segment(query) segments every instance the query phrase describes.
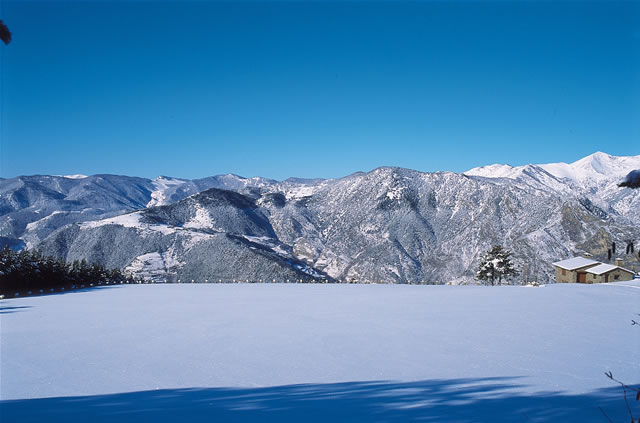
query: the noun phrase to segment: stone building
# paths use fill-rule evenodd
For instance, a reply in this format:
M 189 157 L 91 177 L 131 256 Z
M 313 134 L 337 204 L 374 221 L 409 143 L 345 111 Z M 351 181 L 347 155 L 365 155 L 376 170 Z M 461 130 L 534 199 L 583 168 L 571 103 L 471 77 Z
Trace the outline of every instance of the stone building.
M 556 268 L 556 281 L 560 283 L 597 283 L 632 280 L 634 277 L 634 272 L 620 266 L 620 260 L 616 260 L 616 265 L 606 264 L 584 257 L 574 257 L 568 259 L 553 263 Z

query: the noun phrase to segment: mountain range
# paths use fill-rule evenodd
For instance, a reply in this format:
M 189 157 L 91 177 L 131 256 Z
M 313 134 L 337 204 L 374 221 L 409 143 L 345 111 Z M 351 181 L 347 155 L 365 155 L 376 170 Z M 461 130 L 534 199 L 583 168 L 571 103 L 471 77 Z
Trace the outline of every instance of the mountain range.
M 311 280 L 412 283 L 472 283 L 482 254 L 497 243 L 510 250 L 520 273 L 519 279 L 545 281 L 553 279 L 552 262 L 585 252 L 606 263 L 608 250 L 614 241 L 626 266 L 640 271 L 640 257 L 624 253 L 628 242 L 640 240 L 640 191 L 616 186 L 632 169 L 640 169 L 640 156 L 617 157 L 598 152 L 575 162 L 520 166 L 494 165 L 471 169 L 463 173 L 442 172 L 428 173 L 393 167 L 383 167 L 337 179 L 289 179 L 284 181 L 224 175 L 192 180 L 161 176 L 154 179 L 112 175 L 26 176 L 0 180 L 0 242 L 15 249 L 35 248 L 70 261 L 82 258 L 133 273 L 137 277 L 157 280 L 212 281 L 280 281 Z

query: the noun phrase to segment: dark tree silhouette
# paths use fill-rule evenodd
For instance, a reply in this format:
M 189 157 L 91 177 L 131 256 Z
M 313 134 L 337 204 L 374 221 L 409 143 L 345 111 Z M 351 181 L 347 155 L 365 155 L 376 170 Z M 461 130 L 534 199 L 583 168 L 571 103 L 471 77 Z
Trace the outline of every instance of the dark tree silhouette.
M 624 181 L 617 185 L 620 187 L 639 188 L 640 188 L 640 169 L 636 170 L 632 170 L 625 178 Z
M 100 265 L 94 264 L 90 265 L 84 260 L 68 264 L 57 258 L 45 256 L 38 251 L 24 250 L 16 253 L 7 246 L 0 251 L 0 294 L 13 294 L 17 292 L 27 294 L 31 291 L 47 290 L 63 288 L 67 289 L 76 286 L 107 283 L 133 283 L 132 277 L 124 275 L 119 269 L 106 269 Z
M 3 22 L 4 21 L 0 20 L 0 38 L 7 46 L 10 42 L 12 37 L 11 38 L 11 33 L 8 28 Z

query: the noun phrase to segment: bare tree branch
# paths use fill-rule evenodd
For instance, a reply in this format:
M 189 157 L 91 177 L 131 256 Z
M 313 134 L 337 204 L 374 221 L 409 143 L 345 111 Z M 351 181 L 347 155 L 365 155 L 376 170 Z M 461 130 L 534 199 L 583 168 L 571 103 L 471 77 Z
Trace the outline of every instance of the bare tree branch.
M 622 382 L 614 377 L 611 371 L 605 372 L 605 374 L 608 378 L 617 383 L 621 386 L 623 390 L 625 403 L 629 414 L 631 418 L 631 423 L 636 422 L 630 405 L 628 399 L 627 395 L 627 391 L 632 391 L 637 393 L 637 395 L 640 395 L 640 389 L 631 387 Z
M 613 421 L 606 413 L 602 408 L 603 407 L 599 407 L 600 410 L 605 417 L 610 423 L 614 423 Z

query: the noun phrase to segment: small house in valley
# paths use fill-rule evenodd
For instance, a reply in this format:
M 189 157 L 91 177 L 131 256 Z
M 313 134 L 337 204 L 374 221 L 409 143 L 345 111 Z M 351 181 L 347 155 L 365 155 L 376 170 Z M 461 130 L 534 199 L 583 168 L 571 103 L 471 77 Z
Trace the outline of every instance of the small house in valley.
M 586 283 L 602 283 L 618 281 L 627 281 L 633 279 L 634 273 L 630 270 L 621 267 L 617 265 L 605 264 L 601 264 L 587 269 L 586 272 L 587 274 Z
M 616 259 L 616 265 L 606 264 L 584 257 L 576 257 L 553 263 L 556 268 L 556 281 L 560 283 L 600 283 L 632 280 L 634 276 L 634 272 L 620 266 L 621 262 Z
M 579 282 L 586 283 L 586 269 L 602 264 L 600 262 L 584 257 L 574 257 L 572 258 L 553 263 L 556 268 L 556 278 L 557 282 L 562 282 L 566 283 L 575 282 Z

